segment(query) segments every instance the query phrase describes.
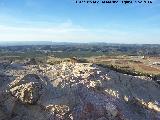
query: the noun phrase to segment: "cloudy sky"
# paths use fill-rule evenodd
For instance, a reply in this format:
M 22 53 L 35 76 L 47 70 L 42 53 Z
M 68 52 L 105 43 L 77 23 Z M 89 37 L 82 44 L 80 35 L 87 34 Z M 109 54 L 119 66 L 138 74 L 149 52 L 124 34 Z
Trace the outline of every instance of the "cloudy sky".
M 0 42 L 3 41 L 46 41 L 51 40 L 55 42 L 97 42 L 120 43 L 156 43 L 160 44 L 160 0 L 151 0 L 153 4 L 143 3 L 139 4 L 139 3 L 126 4 L 122 4 L 120 0 L 118 4 L 102 4 L 101 1 L 97 4 L 76 3 L 76 0 L 0 0 Z

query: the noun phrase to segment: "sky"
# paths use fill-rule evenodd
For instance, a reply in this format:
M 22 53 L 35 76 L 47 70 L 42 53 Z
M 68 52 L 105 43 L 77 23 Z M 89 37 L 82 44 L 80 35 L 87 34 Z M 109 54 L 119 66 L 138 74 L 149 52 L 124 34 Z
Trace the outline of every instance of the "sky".
M 122 0 L 119 0 L 117 4 L 102 4 L 101 0 L 97 4 L 89 3 L 79 3 L 80 0 L 76 4 L 76 0 L 0 0 L 0 42 L 9 41 L 48 41 L 52 40 L 54 42 L 95 42 L 118 43 L 124 43 L 131 44 L 129 43 L 144 44 L 160 44 L 160 0 L 149 0 L 153 3 L 142 3 L 122 4 Z

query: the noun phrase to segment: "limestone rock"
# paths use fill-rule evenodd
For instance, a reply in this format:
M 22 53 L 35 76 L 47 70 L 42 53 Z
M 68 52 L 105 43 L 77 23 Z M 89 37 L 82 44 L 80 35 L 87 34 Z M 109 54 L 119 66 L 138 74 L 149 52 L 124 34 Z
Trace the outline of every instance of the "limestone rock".
M 40 90 L 41 86 L 37 83 L 31 82 L 17 86 L 14 87 L 10 89 L 12 95 L 22 102 L 22 103 L 35 104 L 38 100 L 40 96 Z
M 66 116 L 65 116 L 68 112 L 69 114 L 70 108 L 66 105 L 49 105 L 51 106 L 47 106 L 46 109 L 52 112 L 57 118 L 61 119 L 65 119 Z
M 156 92 L 160 90 L 158 85 L 152 81 L 146 78 L 142 79 L 138 77 L 126 75 L 107 69 L 91 63 L 81 63 L 61 62 L 63 63 L 52 65 L 26 65 L 24 69 L 11 69 L 7 68 L 6 73 L 0 77 L 0 120 L 4 118 L 4 120 L 128 120 L 146 120 L 159 119 L 160 117 L 159 109 L 160 101 L 159 100 L 160 92 Z M 13 76 L 12 80 L 9 78 Z M 4 75 L 7 74 L 8 76 Z

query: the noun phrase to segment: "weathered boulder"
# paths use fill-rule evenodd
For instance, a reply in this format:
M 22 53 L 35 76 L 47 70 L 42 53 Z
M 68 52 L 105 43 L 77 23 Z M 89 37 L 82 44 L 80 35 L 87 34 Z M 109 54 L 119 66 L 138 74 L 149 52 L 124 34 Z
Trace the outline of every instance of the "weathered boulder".
M 10 89 L 12 95 L 22 102 L 22 103 L 35 104 L 38 100 L 40 96 L 40 91 L 41 85 L 37 83 L 31 82 L 17 86 L 14 87 Z
M 41 94 L 42 86 L 43 88 L 42 82 L 39 76 L 35 74 L 27 74 L 27 75 L 23 77 L 23 76 L 18 79 L 17 79 L 10 83 L 10 91 L 13 96 L 18 100 L 19 100 L 23 103 L 30 104 L 35 104 L 38 100 Z

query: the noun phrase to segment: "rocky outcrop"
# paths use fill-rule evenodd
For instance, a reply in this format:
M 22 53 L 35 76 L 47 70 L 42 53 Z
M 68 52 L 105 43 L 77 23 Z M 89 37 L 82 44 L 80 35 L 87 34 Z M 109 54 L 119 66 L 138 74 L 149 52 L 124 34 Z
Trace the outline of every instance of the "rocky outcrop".
M 40 84 L 32 82 L 31 82 L 17 86 L 14 87 L 10 89 L 12 95 L 23 103 L 33 104 L 37 103 L 38 100 L 40 96 L 40 88 L 41 88 Z
M 10 87 L 10 91 L 12 95 L 13 96 L 18 100 L 22 102 L 22 103 L 31 104 L 36 104 L 38 100 L 40 97 L 41 92 L 42 88 L 43 87 L 42 82 L 38 75 L 34 74 L 29 74 L 25 76 L 21 79 L 16 79 L 15 81 L 11 82 Z
M 17 69 L 9 70 L 7 71 L 8 77 L 4 74 L 0 77 L 2 80 L 0 83 L 0 119 L 9 120 L 76 120 L 138 120 L 142 119 L 143 120 L 160 119 L 159 104 L 159 99 L 160 93 L 158 92 L 160 88 L 158 84 L 152 81 L 148 78 L 142 78 L 126 75 L 104 68 L 98 66 L 94 64 L 88 63 L 76 63 L 64 62 L 64 63 L 52 65 L 44 65 L 40 66 L 30 65 L 24 69 L 17 70 Z

